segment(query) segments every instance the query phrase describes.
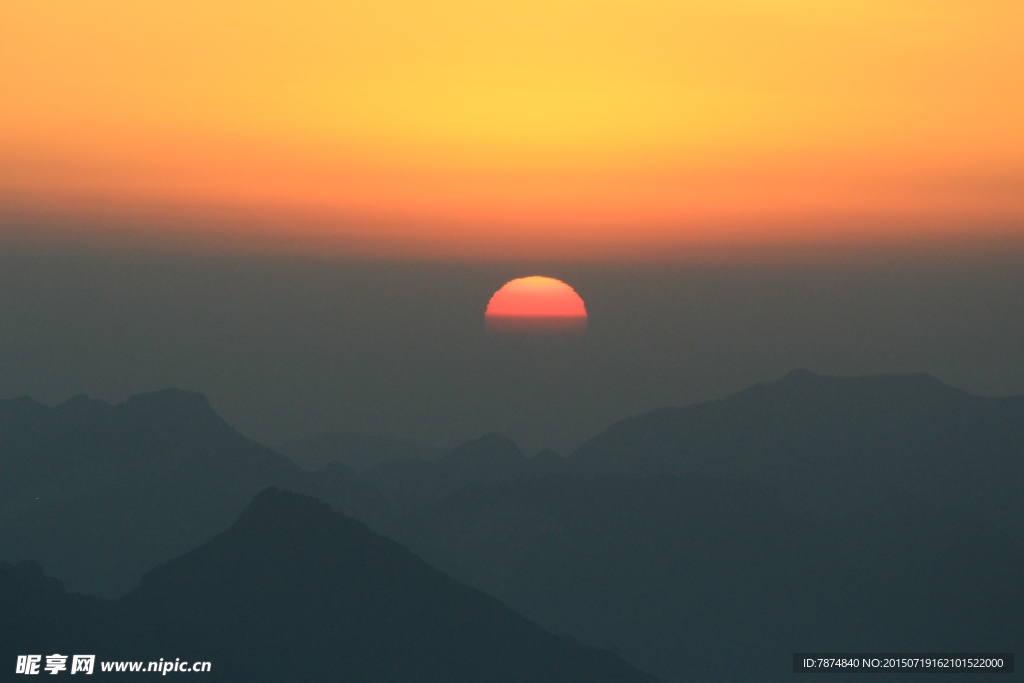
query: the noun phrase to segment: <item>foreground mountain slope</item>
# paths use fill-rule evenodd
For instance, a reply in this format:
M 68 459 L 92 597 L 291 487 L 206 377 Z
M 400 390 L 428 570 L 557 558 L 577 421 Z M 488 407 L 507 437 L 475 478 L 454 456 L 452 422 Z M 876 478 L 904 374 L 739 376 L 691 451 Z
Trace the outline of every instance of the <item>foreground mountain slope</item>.
M 0 560 L 35 559 L 49 571 L 65 580 L 73 591 L 117 595 L 134 586 L 141 574 L 160 562 L 191 549 L 227 527 L 257 492 L 270 485 L 309 488 L 308 475 L 286 458 L 238 434 L 214 412 L 200 393 L 168 390 L 133 397 L 115 407 L 80 396 L 52 409 L 23 398 L 0 403 Z
M 590 479 L 550 478 L 468 489 L 431 505 L 389 527 L 388 534 L 452 576 L 493 595 L 545 627 L 618 652 L 629 661 L 669 681 L 788 681 L 792 677 L 790 655 L 796 651 L 851 652 L 1019 651 L 1024 642 L 1024 547 L 1019 531 L 905 498 L 896 498 L 840 520 L 828 520 L 794 510 L 765 487 L 749 482 L 673 474 L 636 479 L 611 476 Z
M 34 627 L 15 631 L 14 642 L 3 643 L 3 659 L 26 652 L 94 652 L 101 659 L 155 660 L 162 657 L 212 661 L 215 681 L 452 681 L 651 682 L 655 679 L 636 671 L 615 656 L 548 633 L 496 601 L 445 576 L 402 547 L 311 498 L 270 488 L 258 495 L 230 529 L 199 548 L 150 572 L 136 590 L 113 602 L 66 595 L 22 567 L 0 571 L 0 599 L 6 607 L 2 631 L 23 618 Z
M 775 486 L 788 500 L 824 511 L 848 511 L 902 492 L 939 506 L 951 506 L 991 518 L 1024 518 L 1024 397 L 982 398 L 947 386 L 926 375 L 885 375 L 848 378 L 824 376 L 798 370 L 777 381 L 764 383 L 717 401 L 655 411 L 618 423 L 585 444 L 570 458 L 576 473 L 587 476 L 614 473 L 640 475 L 662 472 L 692 472 L 757 480 Z

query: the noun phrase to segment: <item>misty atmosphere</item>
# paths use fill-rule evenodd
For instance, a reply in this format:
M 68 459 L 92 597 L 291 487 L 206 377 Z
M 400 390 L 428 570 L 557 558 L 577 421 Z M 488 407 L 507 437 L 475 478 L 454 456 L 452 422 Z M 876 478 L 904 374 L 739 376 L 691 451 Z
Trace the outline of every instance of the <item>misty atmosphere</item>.
M 29 396 L 50 406 L 82 393 L 113 403 L 138 393 L 173 387 L 203 392 L 222 417 L 244 434 L 272 447 L 333 432 L 411 441 L 429 449 L 448 449 L 490 431 L 506 435 L 530 455 L 549 447 L 564 456 L 615 421 L 664 406 L 711 400 L 801 368 L 837 375 L 925 372 L 957 388 L 988 396 L 1024 394 L 1024 274 L 1017 259 L 941 264 L 699 265 L 637 265 L 418 263 L 11 248 L 0 254 L 0 309 L 4 322 L 0 390 L 5 397 Z M 537 272 L 570 281 L 587 303 L 589 330 L 583 338 L 519 340 L 488 336 L 481 321 L 488 299 L 506 280 Z
M 5 474 L 0 492 L 0 597 L 4 659 L 32 652 L 95 651 L 101 659 L 209 661 L 216 680 L 343 680 L 789 681 L 795 652 L 1013 653 L 1024 635 L 1024 439 L 1022 270 L 998 265 L 811 267 L 550 268 L 585 294 L 590 319 L 585 337 L 486 335 L 482 318 L 488 291 L 518 271 L 513 268 L 56 252 L 9 254 L 3 271 L 4 355 L 0 439 Z

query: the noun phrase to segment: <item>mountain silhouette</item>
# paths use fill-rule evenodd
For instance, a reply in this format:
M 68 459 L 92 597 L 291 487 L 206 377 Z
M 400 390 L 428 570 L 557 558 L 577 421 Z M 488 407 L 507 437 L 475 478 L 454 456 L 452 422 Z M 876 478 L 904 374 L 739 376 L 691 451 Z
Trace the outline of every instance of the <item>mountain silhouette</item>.
M 132 587 L 144 571 L 167 559 L 191 549 L 227 527 L 256 493 L 269 485 L 309 488 L 308 476 L 290 460 L 238 434 L 211 409 L 203 395 L 176 389 L 135 396 L 115 407 L 80 395 L 52 409 L 25 398 L 0 402 L 0 551 L 4 560 L 34 559 L 67 582 L 72 590 L 113 596 Z
M 547 628 L 620 653 L 626 660 L 668 681 L 790 681 L 792 652 L 1013 652 L 1024 643 L 1024 547 L 1020 533 L 949 509 L 936 509 L 909 497 L 893 498 L 853 515 L 831 520 L 791 508 L 765 486 L 745 481 L 666 474 L 636 479 L 612 476 L 590 478 L 551 477 L 466 489 L 392 523 L 387 533 L 448 574 L 496 597 Z
M 826 512 L 849 511 L 904 492 L 936 506 L 952 506 L 993 519 L 1024 518 L 1024 397 L 983 398 L 952 388 L 924 374 L 884 375 L 849 378 L 822 376 L 809 371 L 794 371 L 780 380 L 759 384 L 724 399 L 677 408 L 665 408 L 617 423 L 582 446 L 569 458 L 576 473 L 583 475 L 608 474 L 646 475 L 661 472 L 688 472 L 757 480 L 777 488 L 788 500 Z
M 499 599 L 545 628 L 621 654 L 631 664 L 668 680 L 769 680 L 788 675 L 792 651 L 1019 649 L 1024 602 L 1021 592 L 1024 492 L 1024 397 L 984 399 L 920 374 L 840 378 L 799 371 L 716 401 L 660 410 L 616 423 L 565 459 L 549 451 L 529 459 L 509 439 L 491 433 L 436 458 L 388 458 L 359 472 L 338 460 L 312 472 L 237 433 L 217 416 L 200 394 L 172 390 L 137 396 L 116 406 L 78 396 L 53 409 L 23 398 L 0 403 L 0 560 L 36 560 L 71 590 L 114 597 L 136 586 L 147 571 L 206 542 L 229 527 L 256 493 L 272 485 L 315 496 L 406 546 L 452 577 Z M 26 582 L 25 592 L 64 606 L 70 622 L 107 623 L 131 602 L 109 603 L 64 593 L 25 566 L 8 574 Z M 128 641 L 149 624 L 110 627 Z
M 227 528 L 253 496 L 268 485 L 286 488 L 315 496 L 379 528 L 395 516 L 471 484 L 510 480 L 532 471 L 534 461 L 527 460 L 511 441 L 493 434 L 472 441 L 434 462 L 422 459 L 388 460 L 361 474 L 338 461 L 308 473 L 287 458 L 237 433 L 212 410 L 203 394 L 173 389 L 135 396 L 115 406 L 80 395 L 54 408 L 23 398 L 0 402 L 0 561 L 36 560 L 76 592 L 114 597 L 135 586 L 145 571 L 202 543 Z M 536 460 L 546 470 L 558 457 Z
M 101 659 L 155 660 L 168 657 L 212 662 L 210 680 L 258 682 L 343 680 L 372 682 L 441 681 L 537 681 L 595 683 L 654 682 L 613 655 L 546 632 L 494 599 L 445 576 L 402 547 L 312 498 L 269 488 L 258 495 L 229 529 L 200 547 L 147 573 L 139 587 L 115 601 L 69 595 L 30 564 L 0 567 L 0 600 L 3 605 L 3 661 L 13 661 L 13 655 L 35 652 L 89 652 Z

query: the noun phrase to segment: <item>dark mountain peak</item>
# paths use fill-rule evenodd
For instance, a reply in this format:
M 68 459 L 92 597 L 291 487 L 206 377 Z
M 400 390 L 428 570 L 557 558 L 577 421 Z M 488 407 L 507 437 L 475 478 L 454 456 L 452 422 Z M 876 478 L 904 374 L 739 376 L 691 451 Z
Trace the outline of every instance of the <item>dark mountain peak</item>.
M 261 527 L 265 530 L 272 528 L 285 528 L 291 525 L 307 525 L 328 522 L 342 516 L 332 511 L 329 505 L 315 498 L 272 486 L 259 492 L 248 506 L 244 509 L 235 523 L 235 527 Z
M 27 582 L 38 583 L 49 583 L 55 586 L 61 586 L 61 590 L 63 590 L 62 584 L 56 579 L 48 579 L 45 575 L 43 567 L 37 562 L 33 560 L 23 560 L 16 563 L 0 563 L 0 571 L 9 576 L 16 576 Z
M 615 656 L 548 633 L 495 600 L 444 575 L 404 548 L 314 498 L 271 487 L 260 492 L 228 530 L 191 552 L 152 570 L 137 589 L 118 601 L 119 609 L 128 616 L 126 630 L 152 642 L 125 643 L 140 652 L 174 647 L 192 657 L 218 661 L 226 681 L 321 680 L 342 670 L 347 681 L 566 681 L 573 682 L 654 681 Z
M 314 510 L 322 514 L 330 514 L 329 507 L 317 499 L 302 495 L 274 486 L 270 486 L 259 492 L 241 514 L 240 520 L 251 514 L 262 514 L 266 511 L 279 512 L 287 512 L 301 509 Z
M 169 600 L 174 595 L 198 597 L 215 594 L 232 603 L 258 585 L 261 592 L 301 585 L 311 592 L 307 599 L 318 599 L 312 593 L 328 590 L 332 574 L 362 553 L 360 548 L 372 532 L 360 522 L 335 511 L 320 500 L 275 487 L 269 487 L 259 492 L 227 530 L 192 552 L 157 567 L 144 576 L 139 588 L 122 598 L 130 603 Z M 363 558 L 368 565 L 382 560 L 377 552 Z M 379 544 L 404 550 L 382 537 Z M 275 577 L 273 586 L 263 584 L 266 577 Z
M 169 426 L 204 425 L 212 425 L 227 426 L 224 422 L 213 410 L 204 394 L 192 391 L 171 388 L 133 396 L 117 406 L 117 410 L 137 420 L 148 422 L 165 423 Z
M 30 397 L 26 396 L 0 400 L 0 418 L 22 418 L 31 415 L 40 415 L 46 412 L 48 408 Z

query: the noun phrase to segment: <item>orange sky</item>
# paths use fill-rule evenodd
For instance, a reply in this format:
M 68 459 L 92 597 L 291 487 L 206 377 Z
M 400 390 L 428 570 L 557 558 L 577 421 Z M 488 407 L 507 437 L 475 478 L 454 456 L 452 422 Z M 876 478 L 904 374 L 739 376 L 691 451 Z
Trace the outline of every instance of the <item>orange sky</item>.
M 382 0 L 378 2 L 180 0 L 156 3 L 121 0 L 3 0 L 0 11 L 0 230 L 27 239 L 203 244 L 219 248 L 312 249 L 400 256 L 600 256 L 700 249 L 1015 238 L 1024 234 L 1024 4 L 1017 0 L 593 0 Z

